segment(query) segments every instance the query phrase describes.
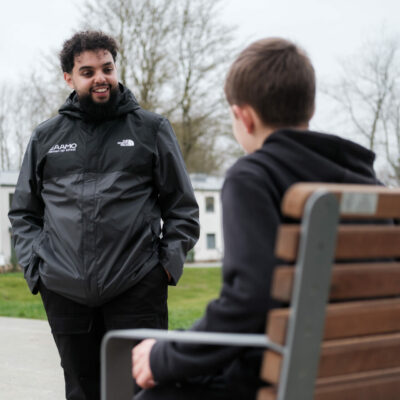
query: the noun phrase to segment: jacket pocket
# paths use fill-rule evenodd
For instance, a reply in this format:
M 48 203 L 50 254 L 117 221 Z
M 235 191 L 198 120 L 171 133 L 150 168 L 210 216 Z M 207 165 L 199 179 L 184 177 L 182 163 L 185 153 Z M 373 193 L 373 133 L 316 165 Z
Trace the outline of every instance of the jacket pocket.
M 39 273 L 38 268 L 41 260 L 37 253 L 38 253 L 41 246 L 43 242 L 45 236 L 45 232 L 43 229 L 38 236 L 34 241 L 32 245 L 32 253 L 28 265 L 24 271 L 24 277 L 28 284 L 28 286 L 33 295 L 38 293 L 38 287 Z
M 32 256 L 37 254 L 39 251 L 41 247 L 46 234 L 45 230 L 43 228 L 37 238 L 33 241 L 32 248 Z M 32 260 L 32 257 L 31 258 Z
M 160 240 L 161 230 L 160 219 L 156 218 L 152 218 L 151 216 L 147 215 L 145 218 L 145 223 L 150 227 L 150 231 L 152 236 L 152 240 L 153 248 L 158 245 Z
M 37 294 L 38 292 L 38 286 L 37 286 L 39 278 L 39 273 L 38 269 L 40 261 L 39 257 L 36 253 L 32 253 L 28 266 L 24 269 L 24 277 L 32 294 Z

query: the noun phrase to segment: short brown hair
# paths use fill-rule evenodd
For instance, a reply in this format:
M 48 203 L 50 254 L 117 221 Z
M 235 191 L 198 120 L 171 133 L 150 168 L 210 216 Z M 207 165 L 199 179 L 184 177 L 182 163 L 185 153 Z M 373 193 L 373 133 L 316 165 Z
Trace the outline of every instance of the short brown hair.
M 242 105 L 247 104 L 254 108 L 264 124 L 274 127 L 300 125 L 308 122 L 313 115 L 315 98 L 315 72 L 310 60 L 304 51 L 299 48 L 293 43 L 287 40 L 279 38 L 267 38 L 253 43 L 241 52 L 230 68 L 225 83 L 225 92 L 227 100 L 230 104 Z
M 116 61 L 118 46 L 115 40 L 110 36 L 100 31 L 82 31 L 74 34 L 72 38 L 64 42 L 63 47 L 60 53 L 60 61 L 63 72 L 71 73 L 74 66 L 75 57 L 85 51 L 108 50 L 112 55 L 114 62 Z

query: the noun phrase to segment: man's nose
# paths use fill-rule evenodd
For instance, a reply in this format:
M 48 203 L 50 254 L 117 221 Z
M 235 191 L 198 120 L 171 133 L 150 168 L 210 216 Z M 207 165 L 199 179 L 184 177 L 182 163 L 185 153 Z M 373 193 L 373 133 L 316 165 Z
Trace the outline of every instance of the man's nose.
M 99 72 L 95 74 L 94 78 L 94 82 L 97 84 L 101 84 L 106 82 L 106 78 L 104 74 L 101 72 Z

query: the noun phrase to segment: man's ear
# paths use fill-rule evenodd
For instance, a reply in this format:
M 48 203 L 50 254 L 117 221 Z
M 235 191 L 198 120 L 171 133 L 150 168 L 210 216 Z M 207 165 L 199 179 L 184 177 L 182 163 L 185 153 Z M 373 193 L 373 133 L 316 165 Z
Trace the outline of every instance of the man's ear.
M 247 105 L 240 106 L 236 105 L 232 105 L 232 111 L 235 118 L 240 120 L 243 124 L 245 126 L 246 130 L 250 134 L 254 132 L 255 124 L 255 120 L 253 111 L 251 107 Z
M 75 89 L 72 78 L 72 75 L 70 73 L 66 72 L 64 72 L 64 79 L 68 85 L 71 89 Z

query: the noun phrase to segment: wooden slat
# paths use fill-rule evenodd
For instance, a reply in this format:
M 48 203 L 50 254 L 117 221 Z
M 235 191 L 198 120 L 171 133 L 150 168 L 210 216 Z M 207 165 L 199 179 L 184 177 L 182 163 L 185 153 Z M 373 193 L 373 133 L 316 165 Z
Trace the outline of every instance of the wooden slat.
M 338 229 L 338 233 L 335 257 L 339 260 L 382 258 L 400 257 L 400 227 L 392 225 L 341 225 Z M 276 256 L 287 261 L 294 261 L 297 257 L 300 234 L 300 227 L 297 225 L 281 225 L 279 229 L 278 234 L 275 252 Z
M 391 369 L 377 370 L 341 376 L 326 378 L 321 378 L 317 380 L 313 400 L 400 400 L 400 368 L 393 368 Z M 275 385 L 269 387 L 265 387 L 259 390 L 257 396 L 257 400 L 276 400 L 277 396 L 277 390 Z
M 343 303 L 336 303 L 328 305 L 326 311 L 324 335 L 324 339 L 334 339 L 365 335 L 388 333 L 400 331 L 400 298 L 391 299 L 358 301 Z M 290 308 L 273 309 L 268 313 L 267 334 L 272 341 L 282 344 L 285 342 L 288 320 Z
M 381 263 L 370 263 L 338 264 L 334 265 L 332 273 L 330 295 L 330 300 L 358 299 L 365 298 L 373 298 L 393 296 L 400 296 L 400 263 L 393 262 Z M 275 269 L 271 291 L 271 296 L 275 299 L 284 302 L 289 302 L 291 298 L 295 268 L 294 266 L 279 266 Z
M 297 256 L 299 243 L 300 233 L 300 225 L 290 225 L 284 224 L 279 226 L 277 236 L 275 247 L 275 255 L 283 260 L 293 262 L 296 260 Z
M 343 385 L 339 385 L 316 389 L 314 400 L 392 400 L 400 400 L 400 375 L 385 378 L 367 379 L 363 381 L 354 382 L 347 383 Z
M 314 400 L 396 400 L 400 399 L 400 368 L 384 369 L 365 372 L 326 378 L 321 378 L 317 380 L 316 384 Z
M 395 334 L 372 336 L 323 342 L 321 349 L 321 353 L 318 374 L 319 378 L 357 373 L 389 368 L 400 367 L 400 333 Z M 281 355 L 270 351 L 266 351 L 264 357 L 261 373 L 262 379 L 277 384 L 279 380 L 282 362 L 283 359 Z
M 278 384 L 280 376 L 282 365 L 282 359 L 283 361 L 282 355 L 269 350 L 264 353 L 261 370 L 260 375 L 261 379 L 269 383 Z
M 341 375 L 395 367 L 400 367 L 400 333 L 395 334 L 371 336 L 358 338 L 346 339 L 322 342 L 322 351 L 318 372 L 318 377 L 325 377 Z
M 363 194 L 370 193 L 379 196 L 376 209 L 374 216 L 378 218 L 400 218 L 400 189 L 390 189 L 382 186 L 334 184 L 318 183 L 300 183 L 291 186 L 285 194 L 282 203 L 282 210 L 283 214 L 294 218 L 299 218 L 302 216 L 305 204 L 310 195 L 317 190 L 324 190 L 335 194 L 340 201 L 342 193 L 359 193 Z M 357 217 L 364 218 L 370 218 L 371 214 L 357 214 Z M 344 215 L 342 212 L 342 217 L 354 218 L 354 214 L 350 214 Z

